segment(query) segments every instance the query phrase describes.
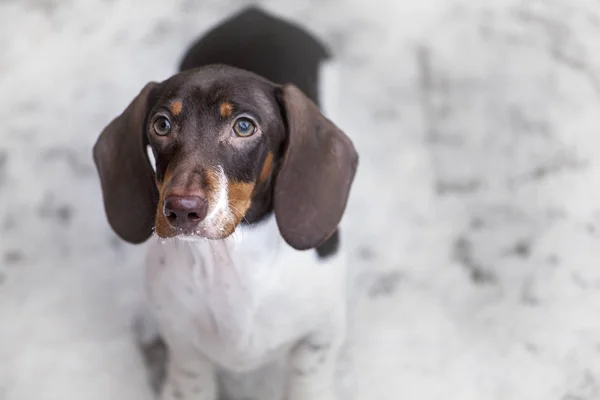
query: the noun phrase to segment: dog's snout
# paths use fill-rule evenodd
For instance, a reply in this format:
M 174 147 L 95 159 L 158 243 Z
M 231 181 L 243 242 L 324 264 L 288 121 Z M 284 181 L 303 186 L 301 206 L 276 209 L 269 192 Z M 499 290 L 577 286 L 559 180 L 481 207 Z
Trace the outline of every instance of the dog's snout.
M 191 229 L 197 226 L 206 217 L 208 207 L 206 199 L 198 196 L 166 196 L 164 204 L 164 214 L 171 225 L 177 228 L 186 229 Z

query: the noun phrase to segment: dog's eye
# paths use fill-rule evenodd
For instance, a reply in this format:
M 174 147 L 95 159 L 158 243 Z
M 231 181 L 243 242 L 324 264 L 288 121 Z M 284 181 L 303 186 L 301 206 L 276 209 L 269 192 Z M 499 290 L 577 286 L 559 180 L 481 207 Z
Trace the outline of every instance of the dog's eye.
M 236 135 L 242 137 L 246 137 L 250 136 L 255 133 L 256 127 L 252 121 L 247 118 L 239 118 L 235 123 L 233 128 Z
M 153 127 L 156 133 L 161 136 L 165 136 L 166 135 L 170 132 L 171 128 L 171 124 L 169 120 L 165 117 L 160 116 L 156 119 L 153 124 Z

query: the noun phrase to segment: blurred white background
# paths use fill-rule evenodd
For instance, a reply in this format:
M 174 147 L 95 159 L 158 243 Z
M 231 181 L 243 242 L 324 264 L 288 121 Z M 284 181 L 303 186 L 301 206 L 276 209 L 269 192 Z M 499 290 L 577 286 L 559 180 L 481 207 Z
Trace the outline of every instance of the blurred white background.
M 327 81 L 326 113 L 355 140 L 362 161 L 344 224 L 359 300 L 353 314 L 358 400 L 402 400 L 587 400 L 600 399 L 600 51 L 600 3 L 595 0 L 421 0 L 417 2 L 393 0 L 274 0 L 258 2 L 267 10 L 304 25 L 332 47 L 338 68 L 337 84 Z M 91 160 L 91 147 L 102 128 L 127 105 L 147 81 L 164 79 L 173 74 L 186 46 L 200 34 L 251 2 L 228 0 L 132 1 L 0 0 L 0 337 L 0 400 L 149 399 L 142 362 L 131 335 L 130 318 L 140 294 L 136 285 L 143 246 L 128 246 L 117 239 L 106 223 L 98 180 Z

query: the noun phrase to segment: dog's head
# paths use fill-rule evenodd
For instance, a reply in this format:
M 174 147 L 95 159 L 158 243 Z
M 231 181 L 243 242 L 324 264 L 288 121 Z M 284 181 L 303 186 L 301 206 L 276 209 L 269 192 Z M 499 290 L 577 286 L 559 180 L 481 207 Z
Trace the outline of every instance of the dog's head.
M 256 222 L 273 210 L 283 238 L 295 249 L 306 249 L 318 247 L 336 230 L 345 208 L 358 161 L 358 156 L 350 139 L 319 112 L 318 107 L 293 85 L 277 85 L 249 72 L 225 66 L 208 66 L 180 73 L 161 83 L 148 83 L 122 114 L 105 127 L 94 148 L 94 159 L 100 175 L 106 212 L 111 226 L 124 240 L 134 243 L 143 243 L 154 231 L 161 238 L 177 237 L 220 239 L 228 237 L 241 222 Z M 149 145 L 157 165 L 154 172 L 146 153 Z

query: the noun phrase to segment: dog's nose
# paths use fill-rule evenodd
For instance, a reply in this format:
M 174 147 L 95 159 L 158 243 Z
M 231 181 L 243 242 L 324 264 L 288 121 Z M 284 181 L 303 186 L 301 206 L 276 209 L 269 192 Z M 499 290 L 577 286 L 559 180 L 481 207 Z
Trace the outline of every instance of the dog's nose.
M 177 228 L 186 229 L 192 229 L 206 217 L 208 205 L 206 199 L 198 196 L 166 196 L 164 204 L 164 214 L 171 225 Z

